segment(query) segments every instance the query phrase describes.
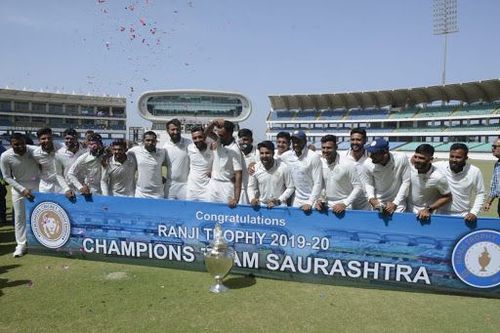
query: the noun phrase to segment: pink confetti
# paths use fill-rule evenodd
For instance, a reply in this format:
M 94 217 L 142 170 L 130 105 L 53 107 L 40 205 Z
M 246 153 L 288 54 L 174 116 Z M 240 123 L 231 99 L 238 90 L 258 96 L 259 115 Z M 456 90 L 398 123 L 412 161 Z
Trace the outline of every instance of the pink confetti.
M 105 43 L 107 49 L 109 50 L 110 48 L 110 43 L 108 42 Z
M 127 29 L 125 27 L 121 26 L 120 29 L 121 32 L 125 31 Z
M 145 26 L 146 24 L 145 20 L 143 19 L 145 18 L 140 18 L 139 20 L 142 25 Z
M 145 43 L 145 39 L 142 39 L 142 43 Z
M 97 0 L 98 3 L 104 3 L 107 1 L 105 0 Z
M 153 34 L 153 36 L 156 32 L 157 30 L 156 26 L 155 28 L 150 29 L 151 34 Z

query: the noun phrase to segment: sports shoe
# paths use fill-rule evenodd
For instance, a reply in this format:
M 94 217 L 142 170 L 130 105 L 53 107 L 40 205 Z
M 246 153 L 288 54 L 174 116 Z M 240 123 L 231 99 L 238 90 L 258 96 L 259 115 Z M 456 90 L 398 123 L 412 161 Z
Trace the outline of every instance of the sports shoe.
M 22 257 L 26 252 L 26 246 L 24 245 L 18 245 L 15 250 L 13 254 L 13 257 Z

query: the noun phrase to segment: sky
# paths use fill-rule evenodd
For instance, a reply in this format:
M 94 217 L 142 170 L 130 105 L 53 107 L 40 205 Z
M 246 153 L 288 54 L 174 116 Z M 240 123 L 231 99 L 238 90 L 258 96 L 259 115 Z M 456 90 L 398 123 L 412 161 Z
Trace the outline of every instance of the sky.
M 303 93 L 334 93 L 420 87 L 440 84 L 443 64 L 443 36 L 433 35 L 433 0 L 308 0 L 207 0 L 203 1 L 159 0 L 116 1 L 110 0 L 1 0 L 0 5 L 0 87 L 29 90 L 127 97 L 128 126 L 150 126 L 150 122 L 144 120 L 137 114 L 137 100 L 143 92 L 154 90 L 185 89 L 199 89 L 238 92 L 250 98 L 253 109 L 252 114 L 241 126 L 253 129 L 256 141 L 265 138 L 265 120 L 270 110 L 269 95 Z M 458 0 L 458 33 L 448 35 L 447 84 L 500 78 L 500 0 Z

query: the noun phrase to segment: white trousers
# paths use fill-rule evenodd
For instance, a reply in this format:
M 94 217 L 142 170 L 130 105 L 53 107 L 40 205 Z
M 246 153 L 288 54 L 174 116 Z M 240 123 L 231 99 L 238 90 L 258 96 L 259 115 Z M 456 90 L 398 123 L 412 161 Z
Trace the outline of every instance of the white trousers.
M 14 213 L 14 217 L 15 237 L 17 245 L 26 245 L 26 212 L 24 199 L 26 198 L 20 193 L 16 190 L 12 188 L 12 202 Z
M 229 199 L 234 197 L 234 184 L 231 182 L 222 182 L 211 178 L 207 188 L 207 199 L 211 202 L 228 203 Z

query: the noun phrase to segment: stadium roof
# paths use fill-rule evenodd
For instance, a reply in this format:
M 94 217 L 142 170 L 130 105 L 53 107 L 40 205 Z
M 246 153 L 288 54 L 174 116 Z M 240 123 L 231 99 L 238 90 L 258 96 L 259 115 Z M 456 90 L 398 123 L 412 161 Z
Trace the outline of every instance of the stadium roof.
M 359 107 L 363 108 L 372 106 L 381 107 L 390 105 L 394 107 L 399 107 L 407 105 L 414 105 L 422 103 L 431 103 L 435 101 L 461 101 L 466 103 L 481 102 L 491 102 L 496 100 L 500 100 L 500 79 L 492 79 L 483 81 L 415 88 L 377 91 L 320 94 L 269 95 L 272 109 L 319 109 L 352 108 Z

